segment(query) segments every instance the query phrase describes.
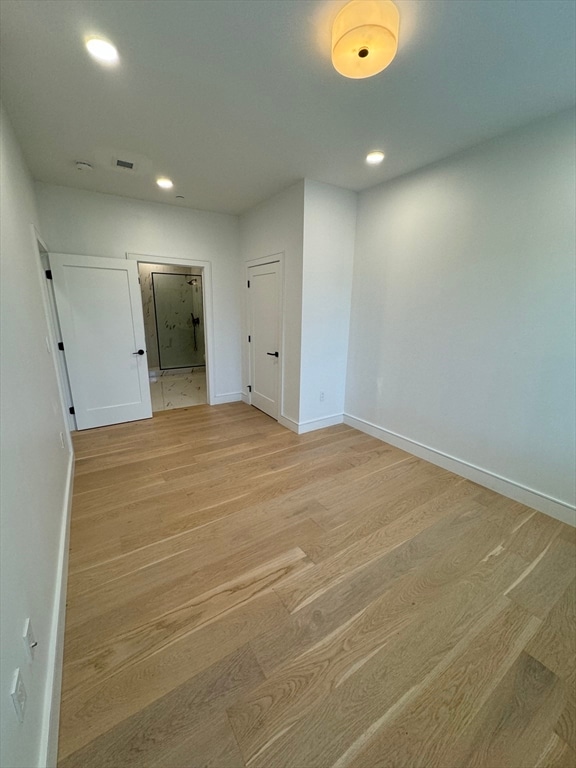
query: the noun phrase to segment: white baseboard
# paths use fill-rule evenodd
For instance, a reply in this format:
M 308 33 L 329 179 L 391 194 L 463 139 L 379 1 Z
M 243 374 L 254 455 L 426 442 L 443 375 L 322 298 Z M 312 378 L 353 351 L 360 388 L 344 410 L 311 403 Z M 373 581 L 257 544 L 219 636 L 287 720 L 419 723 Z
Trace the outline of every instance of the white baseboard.
M 213 396 L 210 405 L 216 405 L 242 401 L 244 395 L 240 392 L 236 392 L 234 393 L 229 393 L 218 395 Z
M 342 414 L 337 414 L 324 418 L 311 420 L 304 422 L 297 422 L 285 416 L 280 416 L 278 420 L 279 424 L 289 429 L 297 434 L 304 434 L 308 432 L 326 428 L 334 425 L 343 423 L 344 418 Z
M 58 559 L 58 568 L 56 581 L 51 632 L 47 663 L 47 677 L 40 754 L 39 768 L 56 768 L 57 758 L 63 659 L 67 585 L 70 524 L 74 470 L 74 454 L 70 453 L 63 507 Z
M 299 426 L 297 422 L 281 414 L 278 419 L 278 423 L 283 426 L 299 435 Z
M 344 413 L 344 423 L 381 440 L 481 485 L 570 525 L 576 526 L 576 507 L 482 468 L 385 429 L 365 420 Z
M 243 392 L 241 394 L 241 400 L 246 404 L 250 405 L 250 399 L 249 395 Z
M 317 430 L 343 423 L 344 419 L 343 414 L 336 414 L 331 416 L 319 419 L 309 420 L 305 422 L 300 422 L 298 426 L 298 434 L 304 434 L 308 432 Z

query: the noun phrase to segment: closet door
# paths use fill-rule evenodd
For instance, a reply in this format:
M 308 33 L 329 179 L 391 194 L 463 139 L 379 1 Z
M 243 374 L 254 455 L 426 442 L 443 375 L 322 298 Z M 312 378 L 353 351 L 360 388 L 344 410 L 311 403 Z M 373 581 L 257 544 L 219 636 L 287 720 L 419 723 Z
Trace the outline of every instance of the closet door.
M 281 293 L 280 266 L 278 261 L 267 264 L 248 268 L 249 279 L 248 300 L 250 340 L 251 404 L 278 420 L 279 411 L 281 372 L 280 347 Z

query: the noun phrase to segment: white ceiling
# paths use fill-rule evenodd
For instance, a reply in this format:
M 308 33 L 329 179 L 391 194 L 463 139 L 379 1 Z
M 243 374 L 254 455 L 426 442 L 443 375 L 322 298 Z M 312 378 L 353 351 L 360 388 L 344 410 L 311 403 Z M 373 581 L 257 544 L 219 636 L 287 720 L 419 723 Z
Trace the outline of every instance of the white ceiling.
M 330 23 L 345 0 L 0 0 L 2 95 L 34 177 L 46 182 L 215 211 L 241 212 L 304 176 L 358 191 L 410 171 L 528 121 L 572 105 L 576 97 L 575 10 L 574 0 L 397 0 L 401 17 L 399 54 L 387 70 L 373 78 L 356 82 L 339 76 L 330 65 Z M 100 67 L 83 50 L 83 37 L 99 33 L 117 44 L 122 62 L 114 70 Z M 140 170 L 133 175 L 111 168 L 114 154 L 136 158 Z M 376 168 L 364 164 L 366 152 L 377 147 L 387 152 L 384 164 Z M 174 190 L 162 193 L 153 182 L 160 173 L 175 181 Z M 93 172 L 79 173 L 74 167 L 76 159 L 95 164 Z

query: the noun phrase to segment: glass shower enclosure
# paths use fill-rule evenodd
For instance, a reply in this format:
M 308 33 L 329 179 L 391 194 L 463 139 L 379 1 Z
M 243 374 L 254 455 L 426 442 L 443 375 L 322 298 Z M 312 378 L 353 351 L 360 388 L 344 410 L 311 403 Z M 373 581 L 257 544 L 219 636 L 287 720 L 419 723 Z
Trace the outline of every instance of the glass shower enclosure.
M 191 368 L 205 365 L 205 348 L 203 302 L 202 277 L 197 275 L 161 272 L 152 272 L 152 284 L 154 300 L 159 361 L 159 366 L 162 370 L 184 368 Z

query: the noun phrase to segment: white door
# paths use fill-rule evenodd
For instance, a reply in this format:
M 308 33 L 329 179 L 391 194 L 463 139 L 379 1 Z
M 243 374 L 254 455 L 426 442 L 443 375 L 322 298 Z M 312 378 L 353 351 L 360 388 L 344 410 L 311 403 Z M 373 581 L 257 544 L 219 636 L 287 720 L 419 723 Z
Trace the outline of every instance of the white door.
M 248 294 L 250 348 L 251 404 L 278 420 L 280 391 L 280 328 L 281 294 L 280 266 L 278 261 L 264 265 L 249 267 L 248 272 L 249 287 Z
M 55 254 L 50 254 L 50 262 L 69 378 L 78 430 L 152 417 L 144 332 L 143 315 L 136 262 L 119 259 Z

